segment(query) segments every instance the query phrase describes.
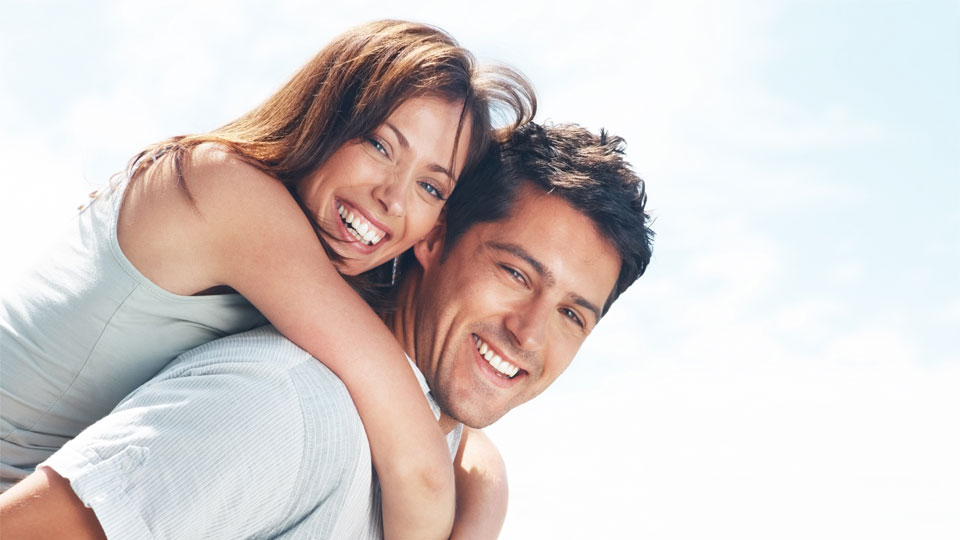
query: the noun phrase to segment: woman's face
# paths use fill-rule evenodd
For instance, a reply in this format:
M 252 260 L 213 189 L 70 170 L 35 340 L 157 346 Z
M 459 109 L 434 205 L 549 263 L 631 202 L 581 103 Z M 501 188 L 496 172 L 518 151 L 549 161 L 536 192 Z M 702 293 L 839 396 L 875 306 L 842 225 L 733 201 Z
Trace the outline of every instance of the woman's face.
M 469 118 L 465 120 L 455 157 L 453 153 L 462 104 L 435 97 L 415 97 L 404 102 L 367 138 L 346 142 L 322 165 L 297 184 L 296 189 L 303 204 L 325 232 L 336 240 L 330 243 L 333 249 L 345 259 L 336 266 L 342 274 L 355 275 L 371 269 L 398 255 L 426 235 L 436 222 L 446 199 L 451 193 L 467 156 L 471 126 Z

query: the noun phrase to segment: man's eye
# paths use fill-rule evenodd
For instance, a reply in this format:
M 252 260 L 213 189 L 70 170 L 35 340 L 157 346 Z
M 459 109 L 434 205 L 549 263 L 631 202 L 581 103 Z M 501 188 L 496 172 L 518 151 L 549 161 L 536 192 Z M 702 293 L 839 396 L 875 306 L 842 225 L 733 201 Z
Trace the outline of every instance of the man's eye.
M 565 316 L 571 320 L 580 327 L 583 328 L 584 324 L 578 315 L 572 310 L 568 308 L 561 308 L 561 313 Z
M 418 183 L 429 195 L 440 201 L 444 201 L 445 199 L 444 195 L 439 189 L 429 182 L 422 181 Z
M 517 270 L 509 266 L 505 265 L 501 265 L 501 268 L 506 272 L 515 280 L 524 285 L 526 285 L 526 280 L 523 275 Z
M 369 144 L 375 148 L 379 152 L 385 156 L 390 157 L 384 145 L 377 139 L 373 137 L 369 137 L 367 140 Z

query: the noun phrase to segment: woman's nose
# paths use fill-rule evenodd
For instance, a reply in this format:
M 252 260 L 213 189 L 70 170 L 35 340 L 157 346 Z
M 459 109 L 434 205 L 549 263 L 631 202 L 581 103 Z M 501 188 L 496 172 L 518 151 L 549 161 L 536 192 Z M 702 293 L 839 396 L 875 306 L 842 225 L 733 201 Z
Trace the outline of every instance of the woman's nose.
M 405 187 L 407 183 L 400 178 L 395 176 L 376 188 L 374 194 L 377 200 L 381 205 L 384 213 L 389 216 L 399 217 L 405 215 L 406 205 L 406 191 Z

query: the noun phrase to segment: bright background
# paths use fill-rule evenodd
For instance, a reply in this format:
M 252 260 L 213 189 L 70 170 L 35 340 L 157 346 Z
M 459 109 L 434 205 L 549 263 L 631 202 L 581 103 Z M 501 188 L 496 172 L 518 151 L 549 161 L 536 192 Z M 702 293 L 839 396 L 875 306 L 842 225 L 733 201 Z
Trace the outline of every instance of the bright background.
M 657 233 L 655 258 L 646 276 L 616 304 L 567 373 L 544 395 L 489 429 L 508 462 L 512 496 L 503 538 L 960 539 L 960 61 L 960 5 L 955 1 L 811 1 L 485 2 L 372 3 L 164 1 L 0 2 L 0 6 L 0 282 L 7 284 L 92 190 L 144 145 L 171 135 L 213 129 L 261 101 L 334 35 L 359 22 L 386 17 L 420 20 L 444 27 L 481 58 L 506 61 L 530 75 L 540 94 L 539 120 L 574 121 L 625 136 L 630 158 L 647 183 Z

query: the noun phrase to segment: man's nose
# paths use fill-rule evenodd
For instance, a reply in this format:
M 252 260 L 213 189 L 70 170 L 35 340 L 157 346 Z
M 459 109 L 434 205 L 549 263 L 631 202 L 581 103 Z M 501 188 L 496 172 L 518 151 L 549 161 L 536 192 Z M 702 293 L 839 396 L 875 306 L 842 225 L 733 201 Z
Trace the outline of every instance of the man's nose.
M 506 328 L 510 333 L 518 347 L 526 351 L 538 351 L 544 346 L 546 330 L 551 310 L 550 306 L 544 302 L 533 300 L 521 306 L 516 306 L 508 312 L 505 321 Z
M 406 205 L 407 187 L 410 182 L 409 179 L 402 178 L 402 173 L 392 173 L 390 177 L 386 178 L 374 191 L 374 195 L 376 199 L 380 204 L 384 213 L 389 216 L 399 217 L 404 215 L 406 210 Z

